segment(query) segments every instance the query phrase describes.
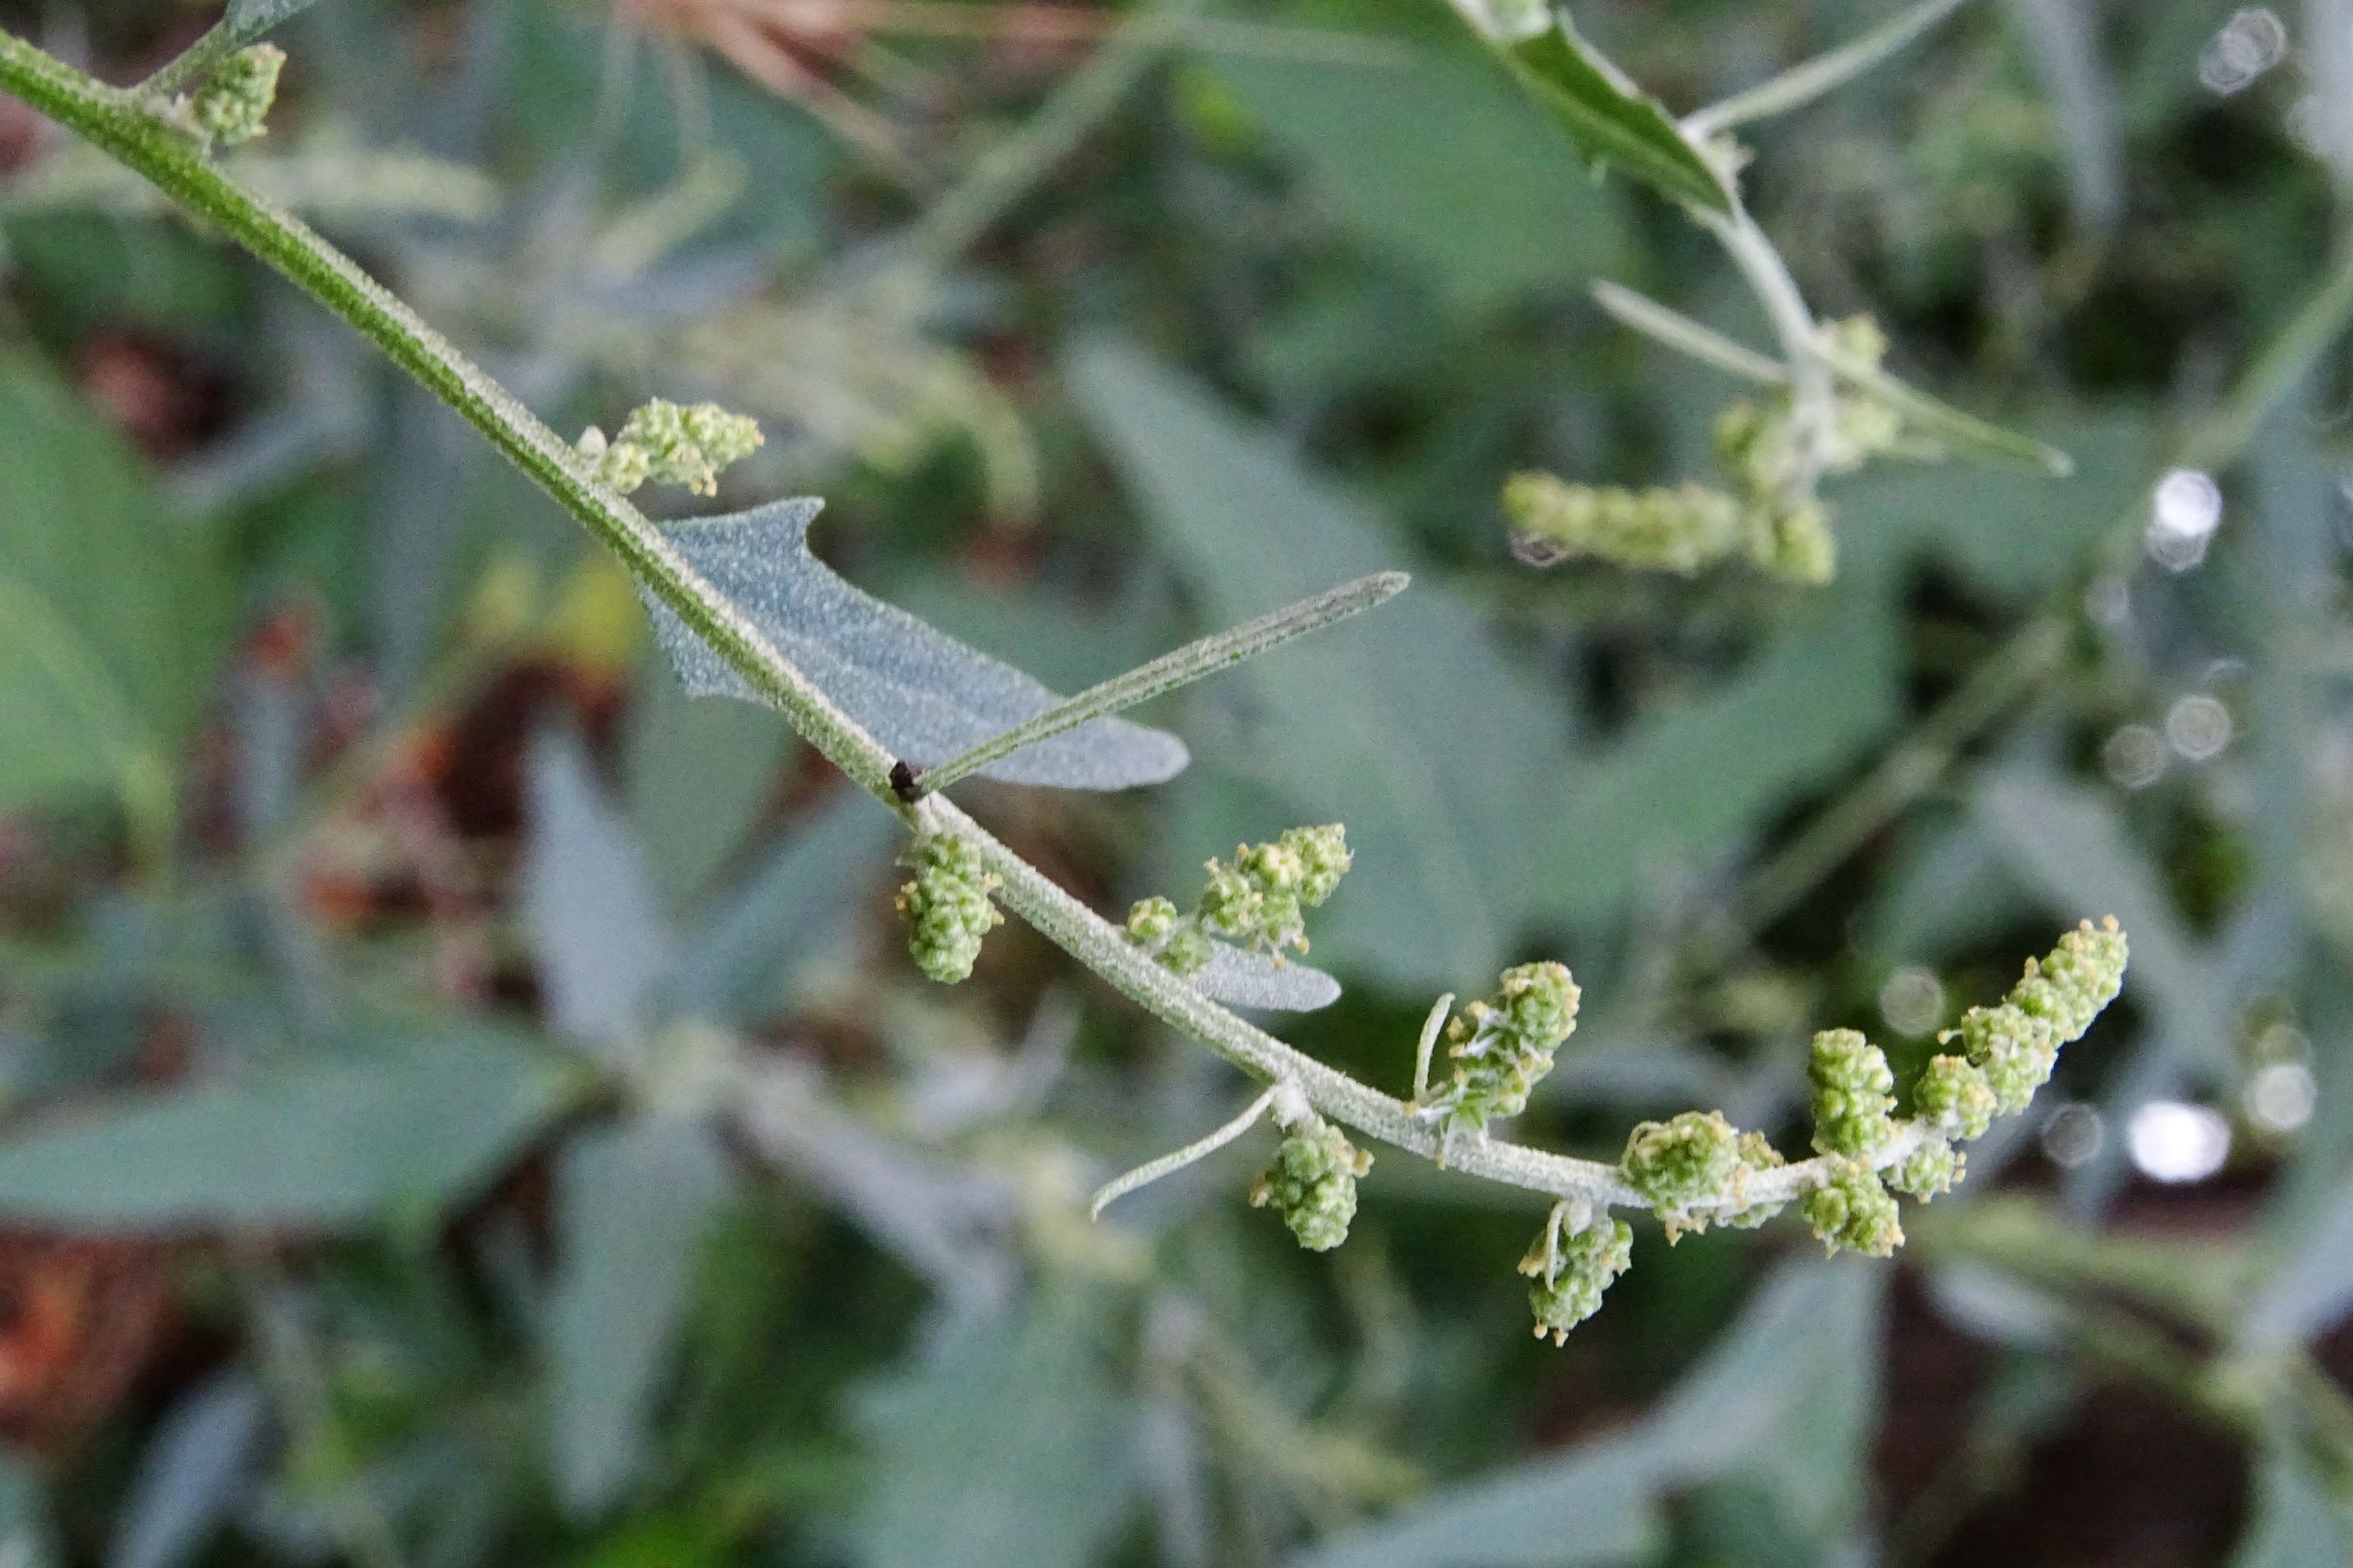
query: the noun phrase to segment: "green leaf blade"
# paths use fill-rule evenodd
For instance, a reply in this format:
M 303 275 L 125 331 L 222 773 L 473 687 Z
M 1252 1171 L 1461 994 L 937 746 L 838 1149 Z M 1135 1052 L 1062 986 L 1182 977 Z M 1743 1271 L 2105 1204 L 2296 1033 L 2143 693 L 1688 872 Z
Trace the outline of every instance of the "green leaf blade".
M 1564 12 L 1556 11 L 1553 27 L 1523 39 L 1495 43 L 1524 86 L 1543 105 L 1596 163 L 1613 165 L 1669 197 L 1726 217 L 1736 209 L 1729 184 L 1682 133 L 1666 110 L 1581 37 Z

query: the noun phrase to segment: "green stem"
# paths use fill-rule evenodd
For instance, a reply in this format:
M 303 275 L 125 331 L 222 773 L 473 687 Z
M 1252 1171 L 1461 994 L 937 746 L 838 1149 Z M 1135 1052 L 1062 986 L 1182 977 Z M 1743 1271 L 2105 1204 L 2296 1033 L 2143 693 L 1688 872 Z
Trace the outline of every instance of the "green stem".
M 1811 500 L 1822 471 L 1837 417 L 1836 391 L 1831 369 L 1822 354 L 1817 324 L 1783 257 L 1747 211 L 1737 208 L 1728 216 L 1693 207 L 1686 208 L 1694 220 L 1717 238 L 1758 302 L 1781 348 L 1790 385 L 1792 420 L 1801 437 L 1802 472 L 1795 486 L 1797 500 Z
M 1434 1159 L 1440 1153 L 1436 1136 L 1404 1105 L 1255 1029 L 1127 943 L 1123 935 L 939 796 L 910 807 L 898 802 L 890 779 L 894 759 L 888 749 L 841 710 L 684 560 L 655 526 L 599 481 L 576 452 L 411 310 L 309 228 L 220 175 L 187 139 L 147 111 L 135 95 L 107 87 L 21 40 L 0 32 L 0 87 L 67 126 L 249 250 L 354 327 L 466 420 L 578 520 L 852 781 L 926 831 L 951 831 L 971 842 L 1003 882 L 1002 900 L 1055 943 L 1148 1011 L 1264 1082 L 1289 1081 L 1324 1115 L 1373 1138 Z M 1449 1163 L 1464 1171 L 1555 1196 L 1581 1197 L 1599 1204 L 1640 1205 L 1611 1166 L 1494 1141 L 1448 1150 Z

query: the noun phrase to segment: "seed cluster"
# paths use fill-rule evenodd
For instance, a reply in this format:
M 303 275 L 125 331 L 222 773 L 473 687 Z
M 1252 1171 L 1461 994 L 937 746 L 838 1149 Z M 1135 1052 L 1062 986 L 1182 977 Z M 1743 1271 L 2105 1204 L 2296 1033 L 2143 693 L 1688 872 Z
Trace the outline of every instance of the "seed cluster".
M 1320 906 L 1335 893 L 1352 863 L 1342 824 L 1291 828 L 1270 843 L 1238 845 L 1232 865 L 1213 859 L 1206 863 L 1205 886 L 1191 914 L 1181 914 L 1172 902 L 1160 896 L 1140 900 L 1132 907 L 1124 928 L 1128 940 L 1179 975 L 1196 974 L 1210 962 L 1215 939 L 1280 955 L 1286 947 L 1307 952 L 1304 911 Z
M 1532 1088 L 1553 1068 L 1556 1049 L 1574 1032 L 1581 993 L 1567 968 L 1558 963 L 1539 962 L 1504 971 L 1492 1001 L 1469 1003 L 1447 1026 L 1448 1054 L 1454 1065 L 1452 1082 L 1424 1104 L 1421 1114 L 1439 1122 L 1445 1132 L 1483 1131 L 1490 1120 L 1514 1116 L 1524 1110 Z
M 895 904 L 909 925 L 909 950 L 919 967 L 931 979 L 947 985 L 969 977 L 988 932 L 1004 919 L 989 896 L 1000 882 L 980 861 L 977 850 L 966 841 L 951 834 L 932 834 L 918 841 L 907 859 L 917 875 L 900 888 Z

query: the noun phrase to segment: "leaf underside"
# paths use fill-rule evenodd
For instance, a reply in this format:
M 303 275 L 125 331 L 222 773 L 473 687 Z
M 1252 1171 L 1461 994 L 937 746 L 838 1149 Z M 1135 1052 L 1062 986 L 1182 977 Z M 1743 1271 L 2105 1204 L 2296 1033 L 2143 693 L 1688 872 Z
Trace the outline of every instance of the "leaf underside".
M 808 548 L 806 534 L 823 502 L 804 498 L 777 502 L 738 514 L 672 525 L 664 530 L 687 561 L 832 700 L 901 758 L 919 767 L 944 762 L 1061 703 L 1063 698 L 1026 674 L 853 586 L 818 560 Z M 982 768 L 980 776 L 1009 782 L 1091 790 L 1116 790 L 1164 781 L 1184 769 L 1189 754 L 1177 737 L 1122 719 L 1097 719 Z M 691 694 L 763 700 L 707 644 L 641 587 L 658 636 Z
M 1208 967 L 1190 978 L 1195 988 L 1214 1001 L 1230 1006 L 1262 1010 L 1301 1012 L 1321 1010 L 1337 1000 L 1342 991 L 1336 980 L 1320 969 L 1266 954 L 1215 943 Z

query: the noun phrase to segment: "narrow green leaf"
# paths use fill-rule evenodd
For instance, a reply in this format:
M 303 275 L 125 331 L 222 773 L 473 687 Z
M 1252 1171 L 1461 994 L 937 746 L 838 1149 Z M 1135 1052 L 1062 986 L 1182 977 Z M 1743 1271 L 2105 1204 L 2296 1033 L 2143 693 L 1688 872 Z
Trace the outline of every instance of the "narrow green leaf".
M 1556 8 L 1552 26 L 1527 38 L 1493 41 L 1524 85 L 1546 107 L 1597 164 L 1613 164 L 1668 196 L 1715 213 L 1728 215 L 1735 209 L 1732 192 L 1726 179 L 1684 135 L 1666 110 L 1581 37 L 1565 12 Z
M 1711 133 L 1794 110 L 1854 80 L 1895 55 L 1960 8 L 1968 0 L 1921 0 L 1915 6 L 1846 44 L 1791 68 L 1753 87 L 1693 113 L 1687 122 L 1695 132 Z
M 1623 285 L 1602 280 L 1592 286 L 1591 294 L 1598 306 L 1619 322 L 1675 351 L 1757 384 L 1786 385 L 1789 372 L 1779 361 L 1750 349 L 1688 316 Z
M 1850 389 L 1873 396 L 1896 408 L 1907 424 L 1958 454 L 1984 456 L 2027 466 L 2063 478 L 2073 472 L 2073 462 L 2068 453 L 2027 436 L 1990 424 L 1914 388 L 1878 368 L 1841 356 L 1826 347 L 1820 352 L 1835 377 Z
M 1220 671 L 1249 661 L 1291 640 L 1378 605 L 1403 590 L 1410 580 L 1406 573 L 1386 572 L 1361 577 L 1225 631 L 1196 641 L 1085 691 L 1051 709 L 919 775 L 907 797 L 918 798 L 958 781 L 998 760 L 1093 719 L 1149 700 Z

